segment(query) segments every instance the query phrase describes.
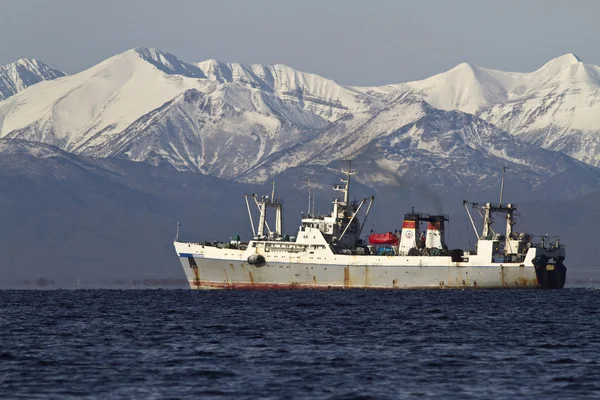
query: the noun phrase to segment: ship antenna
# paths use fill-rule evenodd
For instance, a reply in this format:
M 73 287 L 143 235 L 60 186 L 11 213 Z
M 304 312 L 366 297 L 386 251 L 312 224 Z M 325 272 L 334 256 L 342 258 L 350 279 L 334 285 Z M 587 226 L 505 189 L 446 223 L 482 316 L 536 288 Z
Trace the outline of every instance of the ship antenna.
M 315 204 L 316 190 L 313 189 L 312 192 L 312 214 L 315 215 Z
M 176 237 L 175 235 L 174 241 L 177 242 L 179 238 L 179 236 L 180 224 L 178 220 L 176 232 Z
M 504 184 L 505 178 L 505 171 L 509 168 L 505 167 L 502 167 L 502 176 L 501 181 L 500 198 L 500 205 L 502 205 L 503 195 Z
M 348 163 L 348 170 L 342 170 L 342 174 L 343 172 L 345 174 L 347 178 L 345 182 L 344 199 L 344 201 L 348 206 L 350 188 L 350 184 L 351 176 L 356 174 L 357 173 L 353 170 L 352 169 L 352 159 L 345 159 L 347 160 L 343 160 L 343 161 Z
M 305 180 L 307 182 L 308 188 L 308 206 L 307 217 L 310 217 L 311 213 L 311 199 L 312 189 L 311 185 L 310 178 L 306 177 Z

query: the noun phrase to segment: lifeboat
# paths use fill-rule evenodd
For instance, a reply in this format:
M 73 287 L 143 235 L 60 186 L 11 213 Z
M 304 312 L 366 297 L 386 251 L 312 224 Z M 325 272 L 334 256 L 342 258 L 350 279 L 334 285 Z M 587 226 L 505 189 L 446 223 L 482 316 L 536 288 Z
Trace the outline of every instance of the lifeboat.
M 397 236 L 390 232 L 381 234 L 374 233 L 369 236 L 369 243 L 373 245 L 398 245 L 398 240 Z

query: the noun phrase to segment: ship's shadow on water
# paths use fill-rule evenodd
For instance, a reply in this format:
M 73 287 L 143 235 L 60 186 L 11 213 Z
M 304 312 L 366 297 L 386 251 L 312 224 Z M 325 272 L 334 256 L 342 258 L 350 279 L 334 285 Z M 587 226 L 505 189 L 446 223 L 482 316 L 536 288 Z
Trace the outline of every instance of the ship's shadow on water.
M 423 397 L 461 398 L 592 398 L 600 396 L 600 321 L 598 307 L 600 291 L 588 289 L 567 289 L 560 291 L 521 290 L 370 291 L 366 290 L 297 291 L 86 290 L 66 291 L 0 291 L 0 398 L 183 398 L 190 397 L 253 398 L 400 398 Z

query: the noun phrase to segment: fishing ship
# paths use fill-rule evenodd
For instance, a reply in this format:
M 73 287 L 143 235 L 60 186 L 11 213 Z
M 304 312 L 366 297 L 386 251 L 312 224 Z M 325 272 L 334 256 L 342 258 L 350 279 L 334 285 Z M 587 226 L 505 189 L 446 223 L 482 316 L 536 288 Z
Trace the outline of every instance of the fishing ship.
M 566 275 L 565 248 L 558 237 L 536 236 L 514 230 L 518 213 L 516 204 L 502 202 L 505 168 L 502 173 L 500 202 L 480 204 L 462 201 L 477 238 L 476 250 L 448 249 L 445 238 L 445 227 L 449 219 L 447 215 L 433 215 L 412 211 L 405 214 L 401 231 L 380 234 L 372 233 L 364 239 L 360 238 L 375 197 L 350 201 L 351 178 L 356 172 L 350 165 L 342 171 L 343 177 L 333 188 L 342 194 L 333 200 L 331 214 L 316 215 L 310 205 L 310 191 L 308 212 L 302 215 L 300 226 L 295 237 L 283 234 L 283 202 L 275 197 L 274 189 L 270 196 L 245 195 L 246 205 L 253 232 L 252 240 L 243 243 L 238 235 L 226 242 L 191 242 L 179 241 L 179 234 L 175 237 L 174 246 L 192 289 L 289 289 L 368 288 L 391 289 L 464 288 L 528 288 L 559 289 L 564 287 Z M 494 231 L 493 217 L 502 216 L 506 219 L 503 233 Z M 481 233 L 477 229 L 471 210 L 476 210 L 483 220 Z M 275 213 L 274 229 L 269 228 L 268 212 Z M 255 206 L 259 216 L 255 227 L 251 209 Z M 362 224 L 359 220 L 359 212 L 366 207 Z

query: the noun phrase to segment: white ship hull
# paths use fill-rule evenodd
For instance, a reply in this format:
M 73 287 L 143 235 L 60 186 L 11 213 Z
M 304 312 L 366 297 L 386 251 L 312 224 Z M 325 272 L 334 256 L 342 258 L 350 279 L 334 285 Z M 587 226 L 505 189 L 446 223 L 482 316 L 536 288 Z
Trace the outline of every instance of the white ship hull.
M 421 288 L 531 288 L 542 287 L 531 259 L 535 256 L 535 248 L 524 263 L 480 263 L 480 256 L 472 255 L 464 262 L 453 262 L 450 256 L 416 257 L 334 254 L 326 250 L 292 254 L 265 254 L 265 262 L 260 265 L 251 265 L 246 259 L 257 251 L 250 248 L 246 250 L 224 249 L 197 244 L 176 242 L 175 246 L 191 289 L 235 289 L 348 288 L 412 289 Z

